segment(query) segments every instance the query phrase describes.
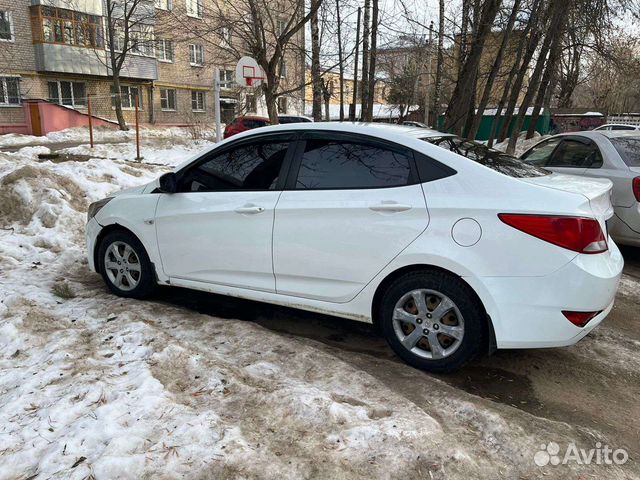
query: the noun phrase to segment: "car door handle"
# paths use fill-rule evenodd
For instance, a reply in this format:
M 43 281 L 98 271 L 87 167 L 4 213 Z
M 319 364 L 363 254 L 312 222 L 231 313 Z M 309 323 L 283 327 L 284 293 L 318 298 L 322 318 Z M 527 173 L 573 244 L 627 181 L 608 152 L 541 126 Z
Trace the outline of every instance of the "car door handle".
M 413 206 L 405 204 L 401 204 L 394 202 L 382 202 L 382 203 L 370 206 L 369 208 L 374 211 L 378 212 L 382 212 L 395 213 L 410 210 Z
M 266 208 L 254 205 L 245 205 L 243 206 L 235 209 L 235 212 L 241 214 L 257 214 L 261 213 L 266 210 L 264 209 Z

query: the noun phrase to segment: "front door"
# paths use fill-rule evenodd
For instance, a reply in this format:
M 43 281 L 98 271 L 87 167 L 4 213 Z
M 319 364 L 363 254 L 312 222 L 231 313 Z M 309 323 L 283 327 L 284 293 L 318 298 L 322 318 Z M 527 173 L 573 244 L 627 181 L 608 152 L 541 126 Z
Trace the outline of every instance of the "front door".
M 416 181 L 412 153 L 403 147 L 382 143 L 368 136 L 314 133 L 305 134 L 292 163 L 292 172 L 276 208 L 274 231 L 274 265 L 277 293 L 338 303 L 349 302 L 396 256 L 426 229 L 429 218 L 421 185 Z
M 272 233 L 275 207 L 280 193 L 280 175 L 286 158 L 291 136 L 273 135 L 234 143 L 230 146 L 214 150 L 179 173 L 179 193 L 161 194 L 156 213 L 157 238 L 164 272 L 173 280 L 190 280 L 272 292 L 275 288 L 272 260 Z

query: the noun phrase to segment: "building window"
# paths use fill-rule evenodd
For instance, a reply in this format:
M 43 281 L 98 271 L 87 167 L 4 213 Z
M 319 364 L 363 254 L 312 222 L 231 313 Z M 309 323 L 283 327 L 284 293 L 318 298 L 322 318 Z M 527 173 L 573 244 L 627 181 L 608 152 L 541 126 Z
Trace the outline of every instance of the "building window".
M 164 111 L 176 111 L 176 89 L 160 89 L 160 97 L 161 109 Z
M 159 61 L 166 62 L 174 62 L 174 46 L 172 40 L 160 39 L 156 41 L 156 57 Z
M 86 86 L 84 82 L 56 81 L 49 81 L 48 84 L 49 102 L 72 107 L 83 107 L 87 105 Z
M 287 23 L 286 21 L 281 19 L 277 19 L 276 22 L 276 36 L 280 36 L 284 33 L 286 29 Z
M 247 94 L 245 100 L 245 108 L 247 112 L 255 112 L 257 111 L 256 104 L 256 100 L 255 95 L 251 94 Z
M 43 6 L 33 6 L 31 12 L 33 43 L 52 43 L 91 48 L 100 48 L 104 46 L 102 24 L 101 17 L 86 14 L 63 9 Z
M 191 92 L 192 102 L 192 110 L 195 112 L 205 112 L 205 91 L 195 91 L 195 90 Z
M 234 70 L 220 70 L 220 81 L 222 85 L 222 87 L 227 87 L 228 89 L 235 80 L 235 74 Z
M 232 43 L 232 40 L 231 29 L 227 27 L 223 27 L 220 32 L 221 38 L 221 46 L 224 47 L 231 47 Z
M 130 53 L 140 55 L 152 57 L 154 54 L 153 27 L 146 25 L 136 25 L 131 28 L 129 35 L 130 36 L 129 43 Z
M 280 63 L 280 77 L 282 78 L 286 78 L 287 74 L 287 63 L 285 59 L 283 58 Z
M 13 24 L 12 13 L 8 11 L 0 11 L 0 41 L 14 41 L 15 39 L 14 25 Z
M 187 15 L 198 18 L 202 18 L 203 9 L 202 0 L 186 0 L 186 5 Z
M 19 77 L 0 77 L 0 105 L 19 105 L 20 103 Z
M 143 108 L 142 88 L 138 86 L 120 85 L 120 96 L 123 109 L 131 109 L 135 108 L 135 100 L 137 96 L 139 104 L 138 105 L 139 109 Z M 112 107 L 115 107 L 115 99 L 116 95 L 113 87 L 111 87 L 112 97 Z
M 204 62 L 204 49 L 202 45 L 191 44 L 189 45 L 190 53 L 190 64 L 193 66 L 203 66 Z
M 285 97 L 278 97 L 277 101 L 277 105 L 278 113 L 282 114 L 286 114 L 287 112 L 287 98 Z
M 156 0 L 154 1 L 155 7 L 156 9 L 160 9 L 170 11 L 173 7 L 172 0 Z

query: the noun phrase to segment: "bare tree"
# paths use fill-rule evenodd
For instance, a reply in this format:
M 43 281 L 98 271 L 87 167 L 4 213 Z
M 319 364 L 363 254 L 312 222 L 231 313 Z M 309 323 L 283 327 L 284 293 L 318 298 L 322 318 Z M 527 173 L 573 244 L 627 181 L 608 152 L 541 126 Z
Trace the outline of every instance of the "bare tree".
M 378 33 L 379 13 L 379 5 L 378 0 L 372 0 L 372 14 L 371 37 L 371 43 L 369 55 L 369 65 L 368 80 L 363 77 L 363 81 L 368 81 L 367 92 L 367 103 L 365 121 L 369 122 L 373 121 L 373 107 L 375 94 L 376 74 L 377 48 Z
M 367 116 L 368 97 L 369 93 L 368 87 L 369 69 L 369 48 L 370 32 L 371 0 L 365 0 L 364 3 L 363 28 L 362 49 L 362 64 L 361 99 L 361 119 L 365 119 Z
M 319 25 L 318 10 L 316 9 L 311 16 L 310 22 L 311 30 L 311 44 L 312 54 L 311 65 L 312 87 L 312 114 L 314 121 L 320 121 L 322 118 L 321 108 L 322 104 L 323 86 L 323 81 L 321 77 L 320 54 L 320 38 Z

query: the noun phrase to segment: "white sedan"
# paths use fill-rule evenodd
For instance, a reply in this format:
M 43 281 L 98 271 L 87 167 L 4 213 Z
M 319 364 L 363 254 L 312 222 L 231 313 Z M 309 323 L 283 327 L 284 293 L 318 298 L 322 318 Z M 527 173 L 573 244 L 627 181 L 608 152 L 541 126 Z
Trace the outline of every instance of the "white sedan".
M 114 294 L 137 298 L 147 297 L 157 284 L 178 286 L 282 305 L 378 324 L 395 353 L 412 365 L 433 371 L 454 371 L 475 355 L 495 349 L 564 346 L 577 342 L 604 319 L 612 307 L 623 264 L 619 250 L 606 233 L 605 221 L 614 213 L 610 202 L 611 181 L 553 174 L 477 144 L 429 130 L 397 126 L 336 123 L 304 123 L 261 128 L 239 134 L 203 152 L 152 183 L 118 193 L 89 206 L 87 237 L 90 268 L 100 273 Z

